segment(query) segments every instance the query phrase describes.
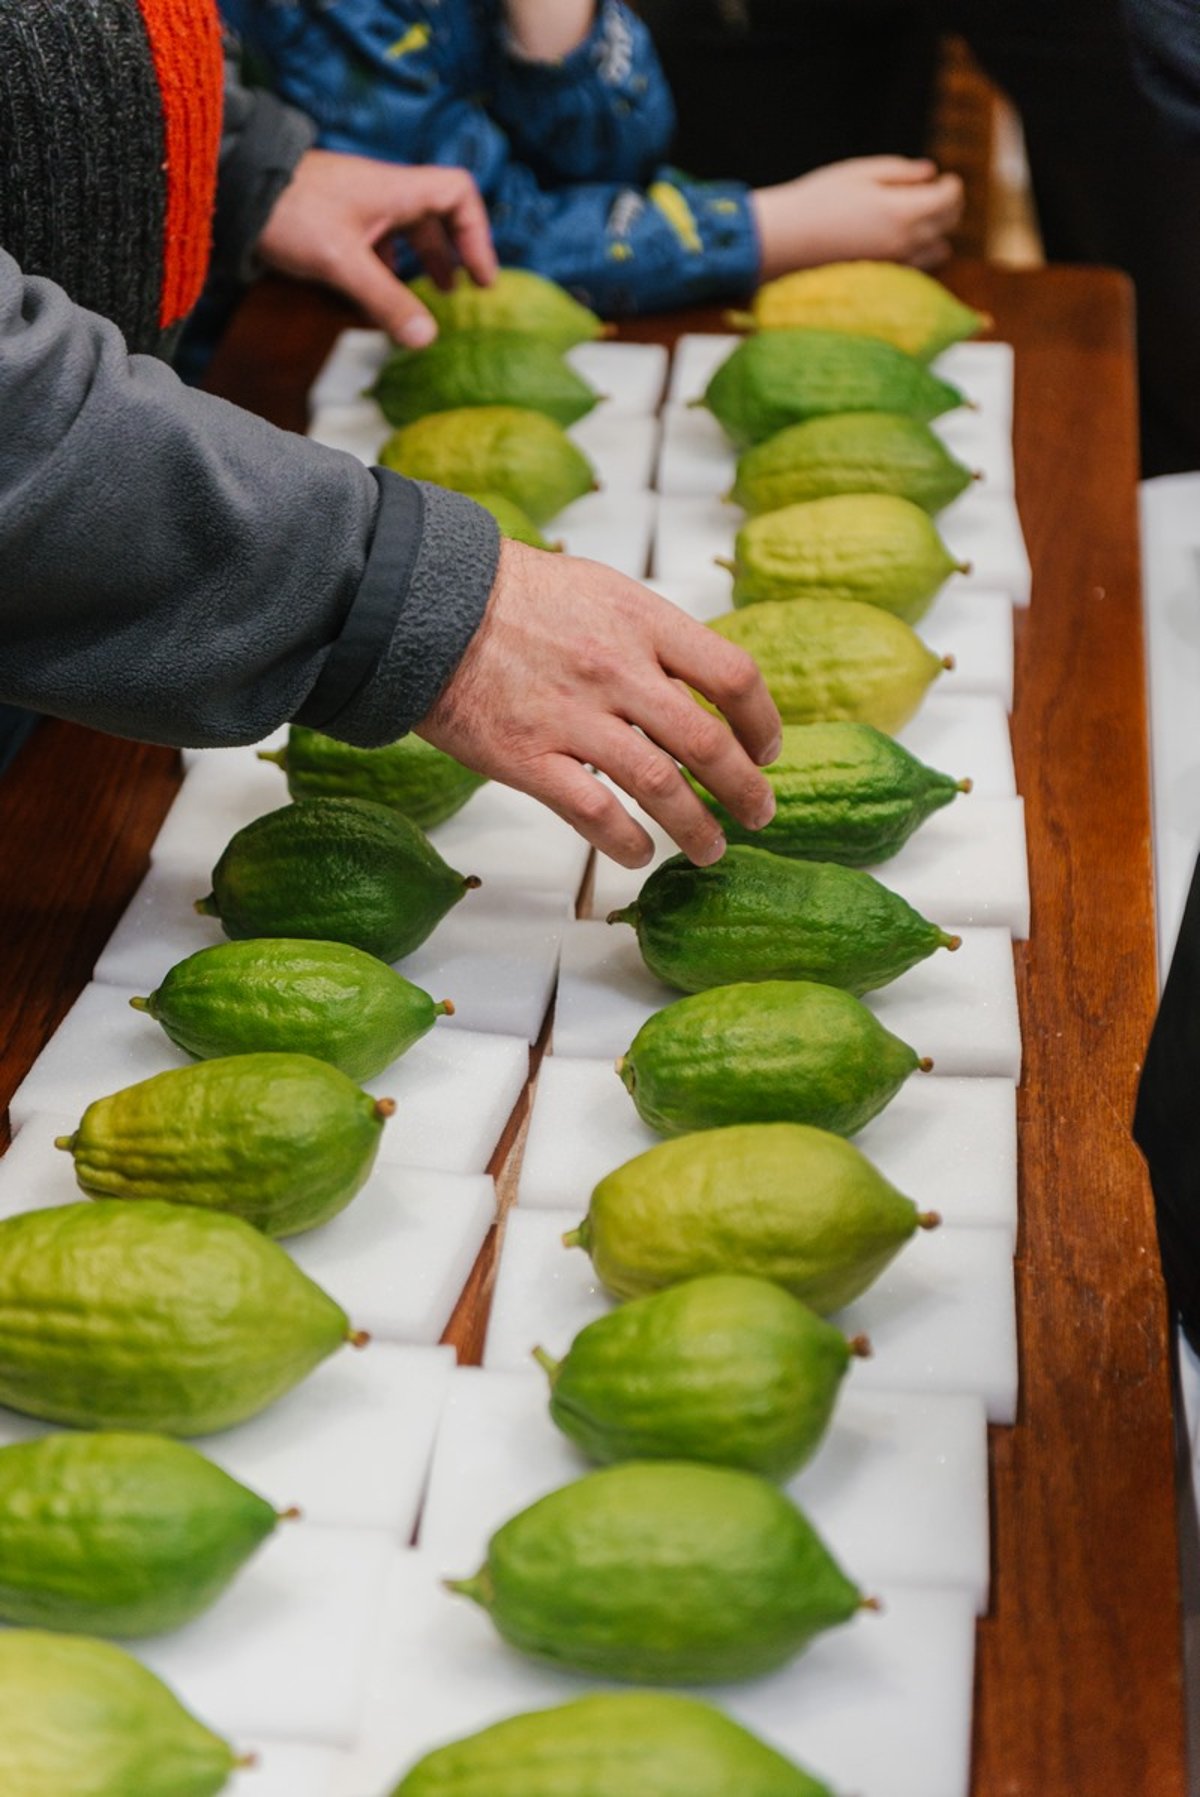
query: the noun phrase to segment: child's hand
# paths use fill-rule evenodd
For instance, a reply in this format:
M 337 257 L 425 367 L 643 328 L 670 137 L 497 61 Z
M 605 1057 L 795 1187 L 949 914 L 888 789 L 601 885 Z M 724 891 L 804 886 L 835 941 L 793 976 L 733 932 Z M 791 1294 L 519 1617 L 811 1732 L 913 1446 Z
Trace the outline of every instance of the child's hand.
M 860 258 L 888 260 L 931 269 L 950 255 L 948 235 L 960 217 L 963 204 L 962 181 L 954 174 L 939 174 L 933 161 L 877 156 L 835 163 L 787 183 L 755 191 L 752 198 L 761 244 L 761 278 L 770 279 L 794 269 L 825 262 Z

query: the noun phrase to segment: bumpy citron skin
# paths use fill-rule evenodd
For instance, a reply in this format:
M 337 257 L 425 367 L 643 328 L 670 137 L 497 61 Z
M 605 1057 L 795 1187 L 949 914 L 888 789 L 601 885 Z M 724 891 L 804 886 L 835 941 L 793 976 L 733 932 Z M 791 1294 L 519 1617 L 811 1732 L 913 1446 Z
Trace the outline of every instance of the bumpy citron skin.
M 926 422 L 964 403 L 961 392 L 888 343 L 832 331 L 791 329 L 764 332 L 742 342 L 712 376 L 702 400 L 737 446 L 745 448 L 805 419 L 837 413 L 875 411 L 906 415 Z
M 398 960 L 422 943 L 446 914 L 479 880 L 453 871 L 414 823 L 387 807 L 366 800 L 334 797 L 302 800 L 258 818 L 234 835 L 213 870 L 213 892 L 195 905 L 200 914 L 216 916 L 229 938 L 288 937 L 346 942 L 387 962 Z
M 627 1463 L 595 1472 L 546 1496 L 502 1526 L 492 1537 L 485 1565 L 474 1579 L 451 1584 L 486 1608 L 500 1635 L 512 1645 L 540 1659 L 629 1682 L 683 1684 L 754 1677 L 786 1663 L 818 1633 L 849 1619 L 863 1601 L 797 1508 L 773 1484 L 741 1471 L 667 1461 Z
M 714 619 L 710 627 L 748 651 L 757 662 L 785 725 L 844 720 L 869 724 L 890 733 L 901 729 L 919 709 L 932 683 L 949 665 L 926 645 L 904 621 L 878 606 L 850 601 L 809 599 L 802 605 L 786 601 L 766 601 Z
M 440 334 L 479 330 L 513 331 L 530 335 L 561 351 L 608 334 L 608 326 L 555 283 L 527 270 L 502 269 L 488 287 L 477 286 L 464 270 L 458 270 L 450 292 L 444 294 L 428 276 L 419 276 L 409 285 L 437 320 Z
M 241 1219 L 182 1205 L 99 1200 L 18 1215 L 0 1222 L 0 1402 L 34 1417 L 85 1428 L 129 1429 L 195 1437 L 228 1427 L 260 1412 L 352 1337 L 346 1314 L 277 1246 Z
M 489 511 L 495 519 L 504 537 L 550 553 L 561 553 L 564 546 L 561 540 L 550 541 L 522 508 L 504 496 L 494 492 L 471 491 L 465 495 Z
M 74 1134 L 58 1142 L 73 1154 L 77 1182 L 91 1197 L 135 1202 L 160 1201 L 229 1213 L 276 1237 L 311 1229 L 344 1209 L 370 1175 L 391 1103 L 374 1098 L 326 1061 L 299 1053 L 260 1053 L 226 1056 L 167 1071 L 92 1103 Z
M 917 1229 L 935 1222 L 895 1189 L 854 1146 L 836 1135 L 798 1123 L 738 1124 L 666 1141 L 624 1164 L 596 1185 L 584 1223 L 564 1238 L 565 1245 L 584 1247 L 605 1287 L 619 1298 L 635 1297 L 711 1273 L 741 1273 L 774 1281 L 823 1316 L 839 1310 L 868 1288 Z
M 387 360 L 371 392 L 390 424 L 401 427 L 431 413 L 474 406 L 507 405 L 541 412 L 564 429 L 587 414 L 599 403 L 596 391 L 569 367 L 558 350 L 540 338 L 516 331 L 479 330 L 448 333 L 422 350 L 398 350 Z
M 166 1686 L 129 1654 L 108 1643 L 77 1636 L 13 1630 L 0 1633 L 0 1788 L 11 1797 L 218 1797 L 238 1764 L 231 1747 L 186 1712 Z
M 785 1121 L 806 1124 L 851 1136 L 884 1109 L 920 1063 L 916 1051 L 886 1029 L 856 997 L 837 988 L 804 981 L 770 981 L 717 987 L 670 1003 L 647 1020 L 616 1067 L 644 1123 L 668 1136 L 740 1123 Z
M 369 1079 L 389 1066 L 432 1028 L 439 1015 L 453 1013 L 452 1003 L 439 1002 L 384 963 L 347 944 L 254 937 L 201 950 L 172 968 L 154 993 L 130 1002 L 160 1023 L 171 1041 L 199 1059 L 268 1052 L 285 1052 L 315 1057 L 332 1065 L 353 1080 Z
M 177 1628 L 209 1608 L 280 1521 L 273 1507 L 197 1453 L 179 1443 L 155 1435 L 97 1432 L 82 1434 L 59 1433 L 0 1449 L 0 1619 L 11 1624 L 120 1637 L 150 1636 Z
M 776 797 L 776 813 L 768 825 L 755 833 L 747 830 L 701 788 L 696 787 L 733 842 L 750 842 L 781 855 L 836 862 L 852 867 L 872 866 L 893 856 L 932 813 L 948 804 L 971 785 L 926 766 L 887 735 L 865 724 L 837 722 L 784 726 L 781 755 L 764 770 Z
M 926 363 L 953 344 L 979 333 L 991 320 L 956 299 L 940 282 L 912 267 L 875 261 L 843 261 L 789 273 L 763 285 L 756 293 L 748 323 L 761 330 L 815 328 L 880 339 Z
M 396 1786 L 391 1797 L 565 1797 L 568 1792 L 586 1797 L 833 1797 L 828 1787 L 787 1760 L 714 1708 L 667 1692 L 599 1693 L 553 1709 L 519 1715 L 427 1754 Z
M 924 422 L 901 415 L 869 412 L 837 414 L 814 418 L 786 428 L 744 452 L 739 459 L 735 484 L 729 497 L 753 516 L 793 504 L 839 494 L 883 493 L 901 497 L 935 514 L 961 495 L 976 477 L 946 449 L 940 438 Z
M 536 1355 L 551 1380 L 550 1414 L 560 1430 L 594 1461 L 608 1463 L 632 1459 L 672 1459 L 733 1466 L 776 1479 L 788 1478 L 810 1458 L 826 1432 L 852 1353 L 865 1351 L 778 1286 L 754 1277 L 718 1274 L 692 1280 L 629 1302 L 583 1328 L 559 1363 L 540 1352 Z
M 775 601 L 833 600 L 872 604 L 911 623 L 919 621 L 950 574 L 965 567 L 950 554 L 926 512 L 908 500 L 887 494 L 842 494 L 791 505 L 749 520 L 736 534 L 733 595 L 734 608 Z
M 541 526 L 565 507 L 597 486 L 591 463 L 560 427 L 541 413 L 512 406 L 479 406 L 434 413 L 398 430 L 380 450 L 380 463 L 402 474 L 461 491 L 494 491 L 514 502 Z
M 487 780 L 414 734 L 379 749 L 357 748 L 301 726 L 291 725 L 285 749 L 261 753 L 259 758 L 279 765 L 285 772 L 291 798 L 345 797 L 373 801 L 400 812 L 422 830 L 428 830 L 457 813 Z
M 899 896 L 867 873 L 831 863 L 790 859 L 750 845 L 735 844 L 712 866 L 697 867 L 681 854 L 670 858 L 652 872 L 633 905 L 611 914 L 607 921 L 633 924 L 645 964 L 662 982 L 686 993 L 745 981 L 812 980 L 858 994 L 886 985 L 941 947 L 956 948 L 960 942 L 923 918 Z

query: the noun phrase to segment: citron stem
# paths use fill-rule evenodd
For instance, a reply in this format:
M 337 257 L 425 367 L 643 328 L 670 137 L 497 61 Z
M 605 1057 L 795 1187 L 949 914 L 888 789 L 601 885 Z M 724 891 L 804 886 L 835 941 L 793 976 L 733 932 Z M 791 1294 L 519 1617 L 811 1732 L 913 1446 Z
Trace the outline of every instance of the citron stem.
M 973 564 L 969 561 L 958 561 L 954 565 L 957 570 L 963 575 L 970 575 L 973 571 Z
M 485 1566 L 475 1575 L 469 1578 L 443 1581 L 443 1588 L 452 1593 L 462 1595 L 486 1608 L 490 1606 L 494 1595 L 491 1579 Z
M 564 1233 L 562 1240 L 564 1247 L 571 1248 L 578 1247 L 586 1251 L 590 1248 L 591 1232 L 589 1219 L 585 1218 L 577 1228 Z
M 941 666 L 946 671 L 953 671 L 956 667 L 956 658 L 951 654 L 941 657 Z
M 934 1060 L 930 1057 L 926 1056 L 920 1058 L 917 1064 L 918 1070 L 924 1073 L 928 1073 L 932 1071 L 934 1067 Z
M 636 924 L 637 910 L 636 904 L 632 904 L 623 908 L 610 912 L 605 919 L 607 924 L 623 923 Z
M 722 318 L 733 330 L 750 331 L 757 329 L 757 321 L 753 313 L 735 309 L 726 310 Z
M 480 888 L 483 882 L 479 876 L 474 875 L 464 876 L 464 886 L 465 890 L 475 890 Z
M 456 1009 L 454 1002 L 448 998 L 439 1002 L 435 1007 L 435 1011 L 439 1014 L 447 1016 L 451 1016 L 455 1015 Z
M 980 482 L 984 481 L 986 477 L 984 471 L 980 469 L 976 469 L 970 471 L 972 481 L 976 482 Z
M 348 1345 L 359 1351 L 366 1347 L 372 1339 L 369 1331 L 358 1329 L 349 1332 L 346 1338 Z
M 194 902 L 194 909 L 197 914 L 211 916 L 219 916 L 215 892 Z
M 532 1357 L 539 1366 L 546 1372 L 552 1383 L 557 1377 L 561 1363 L 540 1346 L 535 1346 L 531 1351 Z
M 958 789 L 961 793 L 966 794 L 972 792 L 974 783 L 972 778 L 966 777 L 956 783 Z
M 77 1138 L 76 1134 L 57 1136 L 54 1140 L 54 1148 L 69 1152 L 73 1151 Z
M 955 952 L 961 948 L 962 944 L 962 937 L 956 934 L 947 935 L 943 932 L 941 945 L 951 952 Z
M 259 1755 L 251 1750 L 234 1756 L 232 1767 L 236 1770 L 253 1770 L 259 1765 Z
M 281 1522 L 302 1521 L 303 1512 L 300 1507 L 296 1505 L 292 1505 L 277 1513 L 277 1520 Z
M 130 1007 L 140 1012 L 148 1012 L 150 1007 L 149 997 L 134 996 L 129 999 Z
M 397 1107 L 394 1099 L 385 1097 L 376 1100 L 373 1109 L 373 1114 L 378 1121 L 384 1121 L 394 1115 Z
M 881 1613 L 884 1607 L 880 1599 L 871 1595 L 870 1597 L 863 1597 L 860 1601 L 859 1608 L 865 1610 L 875 1613 Z
M 725 557 L 713 557 L 714 564 L 732 574 L 736 575 L 737 569 L 736 562 Z
M 938 1211 L 924 1211 L 917 1214 L 917 1225 L 924 1230 L 931 1230 L 941 1226 L 942 1218 Z
M 259 760 L 273 764 L 286 770 L 287 760 L 287 751 L 285 747 L 272 751 L 259 751 L 256 756 Z
M 848 1346 L 850 1354 L 854 1357 L 865 1359 L 873 1356 L 873 1348 L 868 1335 L 860 1334 L 848 1339 Z
M 706 399 L 702 396 L 693 399 L 686 402 L 687 409 L 703 409 L 706 404 Z

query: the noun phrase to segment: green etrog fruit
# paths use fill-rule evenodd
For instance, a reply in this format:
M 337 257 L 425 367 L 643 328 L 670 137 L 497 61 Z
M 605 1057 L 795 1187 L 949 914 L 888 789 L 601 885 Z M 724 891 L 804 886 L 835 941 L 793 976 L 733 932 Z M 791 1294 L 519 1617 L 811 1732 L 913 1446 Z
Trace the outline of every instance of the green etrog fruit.
M 962 303 L 938 281 L 914 267 L 884 262 L 859 260 L 835 262 L 792 272 L 764 284 L 755 295 L 751 313 L 733 315 L 738 323 L 761 330 L 816 328 L 882 340 L 925 362 L 991 324 L 989 318 Z
M 874 493 L 897 495 L 934 514 L 955 500 L 976 477 L 951 454 L 927 424 L 903 415 L 867 412 L 837 414 L 814 418 L 786 428 L 744 452 L 739 459 L 735 484 L 729 497 L 752 515 L 772 512 L 786 506 L 832 495 Z
M 593 466 L 561 428 L 540 412 L 509 406 L 480 406 L 435 413 L 402 428 L 389 439 L 380 452 L 380 463 L 402 474 L 463 492 L 480 491 L 496 492 L 516 503 L 539 525 L 597 486 Z
M 700 787 L 696 788 L 733 842 L 747 842 L 782 855 L 859 867 L 875 865 L 894 855 L 929 816 L 971 788 L 970 783 L 929 768 L 883 732 L 864 724 L 838 722 L 785 726 L 779 759 L 763 770 L 775 791 L 776 811 L 766 828 L 749 832 Z
M 854 1135 L 889 1103 L 913 1071 L 933 1065 L 883 1026 L 857 997 L 833 987 L 805 981 L 769 981 L 718 987 L 677 1000 L 648 1018 L 616 1068 L 644 1123 L 668 1136 L 740 1123 L 786 1121 L 809 1124 L 842 1135 Z
M 218 917 L 227 936 L 234 939 L 263 936 L 342 941 L 389 962 L 400 959 L 425 941 L 442 918 L 479 880 L 452 870 L 416 825 L 392 809 L 368 800 L 331 797 L 298 801 L 254 820 L 234 835 L 213 870 L 213 892 L 195 905 L 199 913 Z
M 849 601 L 810 599 L 801 604 L 770 600 L 713 619 L 710 628 L 747 650 L 757 662 L 785 725 L 848 719 L 895 733 L 917 712 L 931 684 L 952 662 L 935 654 L 905 622 L 879 606 Z
M 948 551 L 927 513 L 906 499 L 884 494 L 842 494 L 789 506 L 750 520 L 737 532 L 734 561 L 726 564 L 734 575 L 733 598 L 735 609 L 771 601 L 831 600 L 874 604 L 912 624 L 919 620 L 951 573 L 969 570 Z
M 422 350 L 397 350 L 388 358 L 371 393 L 392 426 L 403 426 L 429 414 L 467 407 L 514 406 L 543 413 L 564 429 L 589 413 L 600 397 L 564 360 L 562 353 L 544 340 L 520 331 L 479 330 L 448 333 Z
M 510 1717 L 480 1732 L 437 1749 L 422 1758 L 395 1787 L 391 1797 L 563 1797 L 572 1792 L 584 1797 L 819 1797 L 832 1797 L 830 1790 L 714 1708 L 674 1694 L 644 1692 L 596 1693 L 556 1708 Z
M 770 330 L 743 341 L 711 377 L 703 401 L 738 447 L 748 446 L 804 419 L 837 413 L 874 411 L 903 414 L 925 422 L 963 403 L 963 393 L 890 344 L 827 330 Z
M 281 1519 L 272 1506 L 198 1453 L 180 1443 L 150 1434 L 57 1433 L 0 1449 L 0 1619 L 6 1622 L 62 1631 L 134 1638 L 168 1632 L 198 1616 L 216 1600 Z
M 561 540 L 550 541 L 522 508 L 500 493 L 470 491 L 466 495 L 491 513 L 504 537 L 550 553 L 562 553 L 564 546 Z
M 22 1214 L 0 1221 L 0 1402 L 31 1416 L 85 1428 L 131 1429 L 194 1437 L 232 1426 L 261 1411 L 353 1336 L 344 1311 L 275 1244 L 239 1218 L 187 1206 L 154 1202 L 131 1204 L 101 1200 Z
M 289 794 L 293 800 L 330 797 L 348 797 L 377 802 L 403 814 L 422 830 L 429 830 L 457 813 L 487 780 L 419 737 L 411 734 L 392 744 L 374 749 L 360 749 L 293 723 L 284 749 L 260 752 L 259 759 L 277 764 L 286 774 Z
M 941 947 L 956 950 L 961 942 L 922 917 L 900 897 L 867 873 L 832 863 L 790 859 L 750 845 L 735 844 L 712 866 L 696 868 L 685 855 L 672 856 L 652 872 L 634 903 L 609 915 L 608 921 L 633 924 L 645 964 L 658 979 L 679 990 L 690 993 L 745 981 L 810 980 L 858 994 L 886 985 Z
M 505 1641 L 537 1658 L 619 1680 L 649 1684 L 700 1683 L 756 1677 L 787 1662 L 821 1631 L 848 1620 L 863 1605 L 862 1595 L 836 1564 L 799 1510 L 773 1484 L 742 1471 L 667 1461 L 630 1463 L 603 1469 L 551 1493 L 503 1525 L 491 1538 L 485 1563 L 476 1577 L 449 1584 L 482 1605 Z
M 580 1330 L 561 1362 L 536 1349 L 551 1384 L 550 1413 L 558 1428 L 595 1462 L 666 1459 L 729 1465 L 777 1479 L 788 1478 L 811 1457 L 826 1432 L 851 1356 L 870 1353 L 862 1337 L 851 1341 L 776 1284 L 737 1274 L 713 1274 L 632 1300 Z
M 73 1155 L 77 1182 L 92 1198 L 171 1203 L 230 1213 L 274 1237 L 310 1230 L 343 1210 L 369 1177 L 393 1100 L 374 1098 L 328 1062 L 302 1053 L 265 1052 L 229 1055 L 164 1072 L 91 1103 L 73 1135 L 57 1138 L 57 1145 Z
M 501 270 L 489 287 L 478 286 L 464 270 L 458 270 L 451 291 L 444 294 L 428 276 L 420 276 L 410 283 L 411 289 L 433 315 L 441 333 L 480 330 L 518 332 L 530 335 L 560 351 L 609 334 L 609 327 L 555 283 L 530 271 L 510 268 Z
M 108 1643 L 83 1637 L 16 1629 L 0 1633 L 0 1788 L 10 1797 L 218 1797 L 240 1762 L 229 1745 L 197 1721 L 158 1678 L 124 1651 Z
M 741 1273 L 772 1280 L 824 1316 L 842 1308 L 868 1288 L 919 1227 L 932 1227 L 939 1221 L 935 1213 L 922 1213 L 887 1181 L 858 1150 L 839 1136 L 801 1124 L 766 1122 L 705 1131 L 661 1143 L 608 1174 L 595 1188 L 584 1223 L 564 1237 L 565 1246 L 585 1248 L 603 1285 L 618 1298 L 634 1297 L 710 1273 Z
M 180 1048 L 200 1059 L 276 1051 L 311 1056 L 329 1063 L 352 1080 L 367 1080 L 389 1066 L 431 1029 L 439 1015 L 454 1013 L 451 1000 L 438 1002 L 383 962 L 345 943 L 254 938 L 201 949 L 171 969 L 154 993 L 130 1000 L 134 1008 L 149 1013 Z

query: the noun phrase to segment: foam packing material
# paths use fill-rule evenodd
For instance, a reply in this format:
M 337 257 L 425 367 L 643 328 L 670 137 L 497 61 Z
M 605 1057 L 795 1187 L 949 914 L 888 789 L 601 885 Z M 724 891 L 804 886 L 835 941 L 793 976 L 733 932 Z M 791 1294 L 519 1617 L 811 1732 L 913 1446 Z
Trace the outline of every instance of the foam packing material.
M 615 487 L 586 495 L 561 511 L 550 532 L 552 538 L 560 540 L 567 554 L 601 562 L 630 578 L 639 579 L 646 574 L 657 517 L 658 495 L 634 488 Z
M 882 1613 L 866 1613 L 819 1639 L 788 1666 L 773 1675 L 736 1686 L 698 1688 L 693 1695 L 708 1699 L 840 1790 L 862 1797 L 968 1797 L 974 1606 L 969 1589 L 916 1589 L 898 1585 L 877 1587 Z M 363 1741 L 335 1797 L 387 1790 L 425 1752 L 511 1715 L 564 1702 L 596 1688 L 596 1683 L 525 1659 L 503 1643 L 479 1608 L 440 1589 L 440 1576 L 474 1570 L 456 1563 L 446 1566 L 419 1550 L 395 1557 L 374 1653 Z
M 922 1206 L 952 1214 L 955 1224 L 1003 1228 L 1015 1239 L 1017 1204 L 1015 1087 L 1008 1079 L 913 1078 L 906 1082 L 890 1105 L 853 1140 L 895 1186 L 919 1199 Z M 610 1061 L 548 1055 L 541 1064 L 519 1177 L 518 1203 L 526 1208 L 586 1210 L 593 1188 L 609 1173 L 662 1139 L 641 1121 Z
M 981 1613 L 986 1607 L 988 1582 L 987 1422 L 979 1399 L 859 1392 L 851 1364 L 829 1432 L 813 1460 L 787 1486 L 838 1560 L 866 1582 L 968 1586 Z M 419 1546 L 443 1565 L 473 1566 L 483 1561 L 490 1536 L 504 1521 L 548 1492 L 591 1471 L 590 1462 L 550 1421 L 547 1380 L 541 1371 L 503 1373 L 463 1367 L 454 1374 L 440 1429 L 421 1524 Z
M 920 1233 L 904 1247 L 879 1281 L 837 1317 L 847 1334 L 867 1333 L 876 1352 L 856 1370 L 857 1389 L 974 1395 L 984 1399 L 991 1422 L 1013 1422 L 1016 1408 L 1017 1370 L 1011 1235 L 1005 1229 L 944 1226 Z M 499 1370 L 523 1369 L 535 1343 L 560 1357 L 580 1328 L 612 1306 L 582 1249 L 563 1247 L 562 1234 L 578 1225 L 584 1209 L 552 1211 L 517 1207 L 507 1218 L 484 1355 L 484 1366 Z
M 383 1132 L 377 1165 L 432 1166 L 459 1173 L 482 1173 L 523 1088 L 528 1070 L 528 1046 L 522 1038 L 435 1028 L 400 1060 L 364 1086 L 376 1096 L 394 1098 L 398 1112 Z M 9 1110 L 15 1131 L 37 1110 L 70 1119 L 73 1128 L 91 1100 L 190 1061 L 159 1028 L 129 1006 L 130 990 L 96 982 L 86 987 L 13 1096 Z M 103 1044 L 103 1063 L 98 1060 L 98 1045 Z
M 345 1776 L 346 1756 L 338 1751 L 279 1743 L 250 1742 L 256 1763 L 244 1771 L 235 1772 L 226 1797 L 333 1797 L 336 1778 Z

